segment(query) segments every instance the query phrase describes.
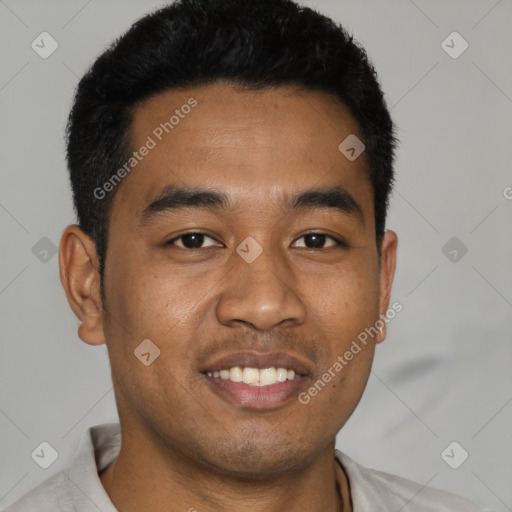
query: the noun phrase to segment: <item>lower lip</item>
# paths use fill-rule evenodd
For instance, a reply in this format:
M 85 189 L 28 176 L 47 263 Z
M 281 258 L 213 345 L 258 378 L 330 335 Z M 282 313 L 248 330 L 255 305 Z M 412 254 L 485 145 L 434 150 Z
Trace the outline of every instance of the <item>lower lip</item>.
M 214 390 L 223 398 L 231 402 L 244 407 L 256 409 L 264 409 L 278 407 L 298 395 L 304 379 L 304 376 L 296 376 L 294 380 L 277 383 L 272 385 L 262 386 L 255 386 L 220 378 L 203 375 L 212 385 Z

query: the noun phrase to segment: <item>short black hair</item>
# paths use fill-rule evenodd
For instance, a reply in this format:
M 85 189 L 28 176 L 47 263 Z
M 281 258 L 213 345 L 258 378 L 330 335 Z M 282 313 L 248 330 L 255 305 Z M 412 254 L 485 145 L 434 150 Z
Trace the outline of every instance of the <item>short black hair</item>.
M 389 199 L 394 179 L 393 165 L 396 143 L 395 130 L 374 69 L 365 51 L 341 25 L 313 10 L 289 0 L 178 0 L 145 16 L 134 23 L 126 33 L 115 40 L 93 64 L 77 85 L 66 129 L 67 160 L 78 224 L 94 241 L 98 257 L 102 293 L 111 203 L 118 186 L 104 197 L 98 198 L 94 191 L 100 187 L 132 156 L 133 148 L 130 142 L 130 129 L 134 106 L 149 97 L 166 90 L 211 84 L 219 81 L 256 89 L 280 86 L 296 86 L 302 89 L 332 93 L 346 106 L 357 121 L 363 135 L 369 176 L 374 194 L 375 228 L 379 257 Z

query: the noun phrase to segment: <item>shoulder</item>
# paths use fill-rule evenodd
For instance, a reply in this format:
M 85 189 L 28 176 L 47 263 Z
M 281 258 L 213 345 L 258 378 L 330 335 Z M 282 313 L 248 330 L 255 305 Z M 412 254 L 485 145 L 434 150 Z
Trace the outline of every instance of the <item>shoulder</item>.
M 345 470 L 350 484 L 352 500 L 354 505 L 354 512 L 364 512 L 381 509 L 384 505 L 386 510 L 403 510 L 409 512 L 461 512 L 491 512 L 490 510 L 464 498 L 448 492 L 423 485 L 419 483 L 388 473 L 369 468 L 358 463 L 341 451 L 336 450 L 336 457 Z
M 50 512 L 70 510 L 74 510 L 74 508 L 66 508 L 66 504 L 61 503 L 59 499 L 60 490 L 66 485 L 68 478 L 64 471 L 61 471 L 41 483 L 7 508 L 4 512 Z M 69 506 L 73 507 L 72 502 Z
M 16 501 L 4 512 L 77 512 L 96 511 L 112 512 L 116 510 L 103 487 L 99 477 L 99 472 L 109 465 L 118 454 L 120 446 L 120 427 L 118 423 L 96 425 L 88 428 L 83 434 L 80 440 L 79 445 L 68 467 L 50 477 Z

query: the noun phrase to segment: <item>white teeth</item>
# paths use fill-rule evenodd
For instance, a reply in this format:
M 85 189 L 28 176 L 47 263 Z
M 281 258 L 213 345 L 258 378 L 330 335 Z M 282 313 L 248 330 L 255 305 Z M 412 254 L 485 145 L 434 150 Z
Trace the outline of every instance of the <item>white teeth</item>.
M 243 379 L 242 369 L 239 367 L 234 367 L 230 369 L 229 381 L 230 380 L 234 382 L 241 382 Z
M 242 368 L 242 367 L 237 366 L 229 369 L 223 369 L 219 371 L 211 372 L 207 372 L 207 376 L 219 378 L 226 380 L 228 379 L 234 382 L 242 382 L 249 385 L 258 386 L 266 386 L 295 379 L 295 371 L 280 367 L 278 368 L 272 367 L 261 369 L 249 367 Z
M 260 375 L 259 380 L 260 384 L 265 385 L 269 385 L 273 384 L 277 382 L 277 372 L 275 368 L 268 368 L 260 370 Z
M 285 368 L 278 368 L 277 371 L 277 380 L 278 382 L 282 382 L 286 381 L 288 372 L 287 371 Z
M 258 384 L 260 379 L 259 370 L 255 368 L 250 368 L 246 367 L 243 371 L 243 382 L 246 384 Z

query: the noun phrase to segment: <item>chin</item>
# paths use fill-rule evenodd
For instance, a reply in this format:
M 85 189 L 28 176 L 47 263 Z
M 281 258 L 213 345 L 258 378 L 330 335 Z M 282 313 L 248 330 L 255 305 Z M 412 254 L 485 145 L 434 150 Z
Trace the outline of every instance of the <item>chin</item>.
M 274 444 L 266 440 L 252 438 L 238 439 L 232 438 L 213 443 L 208 450 L 201 453 L 201 462 L 210 466 L 217 471 L 224 473 L 254 480 L 269 480 L 289 471 L 297 471 L 300 467 L 305 466 L 314 458 L 314 454 L 298 443 L 280 440 Z

